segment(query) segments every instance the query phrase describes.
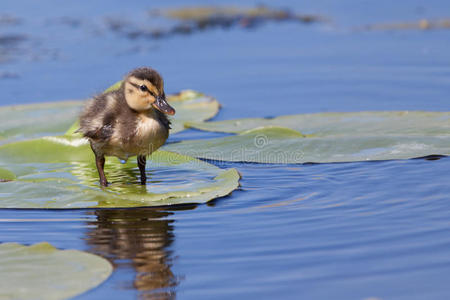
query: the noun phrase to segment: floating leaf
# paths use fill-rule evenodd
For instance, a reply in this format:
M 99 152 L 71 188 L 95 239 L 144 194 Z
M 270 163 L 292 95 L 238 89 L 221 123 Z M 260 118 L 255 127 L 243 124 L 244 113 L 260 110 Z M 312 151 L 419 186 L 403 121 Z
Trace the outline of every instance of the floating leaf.
M 204 203 L 212 199 L 227 195 L 237 188 L 240 176 L 235 169 L 224 170 L 202 161 L 187 156 L 165 151 L 156 151 L 147 162 L 147 185 L 143 186 L 139 185 L 139 171 L 134 159 L 125 164 L 120 164 L 118 160 L 112 157 L 107 159 L 105 170 L 111 185 L 104 189 L 98 186 L 98 176 L 94 162 L 94 157 L 85 139 L 74 137 L 61 136 L 44 138 L 7 144 L 0 147 L 0 167 L 13 173 L 17 178 L 13 181 L 0 183 L 0 208 L 73 208 L 96 207 L 125 207 L 169 205 L 185 203 Z
M 51 135 L 58 135 L 66 133 L 71 134 L 79 128 L 77 118 L 82 108 L 83 101 L 62 101 L 58 102 L 22 105 L 0 107 L 0 145 L 10 142 L 20 140 L 41 137 Z M 167 98 L 177 111 L 176 115 L 172 119 L 172 134 L 183 130 L 185 122 L 193 121 L 198 122 L 204 121 L 213 117 L 219 112 L 220 105 L 216 99 L 191 90 L 186 90 L 174 95 L 169 95 Z M 119 82 L 109 88 L 108 90 L 118 88 Z
M 112 266 L 108 261 L 98 256 L 77 250 L 59 250 L 47 243 L 41 243 L 29 246 L 26 246 L 15 243 L 4 243 L 0 245 L 0 299 L 66 299 L 76 296 L 97 286 L 107 279 L 110 275 L 112 271 Z
M 290 115 L 267 119 L 263 118 L 252 118 L 231 120 L 212 122 L 187 122 L 185 126 L 207 131 L 211 131 L 233 133 L 237 133 L 260 127 L 273 126 L 280 126 L 290 128 L 306 134 L 311 134 L 318 137 L 324 137 L 331 136 L 335 137 L 343 135 L 350 136 L 377 136 L 394 135 L 398 136 L 411 135 L 450 135 L 450 112 L 431 112 L 409 111 L 392 111 L 390 112 L 357 112 L 335 113 L 325 113 Z
M 221 160 L 278 163 L 331 162 L 370 160 L 403 159 L 431 155 L 449 155 L 450 123 L 450 112 L 421 112 L 395 111 L 393 112 L 366 112 L 306 114 L 282 116 L 274 118 L 253 118 L 211 122 L 187 122 L 185 126 L 203 130 L 232 133 L 242 133 L 237 136 L 205 141 L 186 141 L 166 147 L 166 149 L 190 154 L 196 157 Z M 282 126 L 301 132 L 307 139 L 285 138 L 266 128 L 274 126 Z M 264 128 L 256 134 L 264 136 L 270 141 L 263 147 L 258 147 L 250 141 L 255 138 L 255 132 L 248 134 L 255 128 Z
M 169 103 L 176 109 L 176 115 L 172 119 L 172 128 L 170 132 L 171 134 L 179 132 L 185 129 L 184 124 L 187 122 L 191 122 L 195 119 L 195 122 L 205 121 L 210 119 L 218 113 L 220 108 L 218 101 L 213 98 L 191 90 L 186 90 L 174 96 L 169 96 L 168 99 Z
M 340 134 L 323 136 L 316 131 L 317 137 L 305 137 L 299 133 L 287 128 L 262 127 L 233 136 L 203 140 L 196 140 L 184 141 L 167 145 L 164 149 L 181 153 L 200 158 L 225 161 L 272 163 L 305 163 L 309 162 L 320 163 L 399 159 L 405 159 L 426 156 L 435 154 L 440 155 L 450 155 L 450 135 L 429 136 L 425 135 L 417 135 L 419 131 L 413 130 L 414 134 L 395 135 L 391 134 L 381 135 Z M 355 128 L 355 132 L 363 132 L 362 128 Z M 334 128 L 335 132 L 339 132 L 339 128 Z
M 117 82 L 112 85 L 105 90 L 104 92 L 108 92 L 112 91 L 117 90 L 119 89 L 122 83 L 122 80 L 121 80 Z
M 193 121 L 198 122 L 208 120 L 216 115 L 220 108 L 220 104 L 213 98 L 191 90 L 186 90 L 177 94 L 168 96 L 167 101 L 175 108 L 176 112 L 175 116 L 170 119 L 172 123 L 170 133 L 173 134 L 185 130 L 184 123 Z M 69 135 L 73 134 L 80 126 L 77 120 L 69 129 L 65 134 Z M 118 89 L 121 82 L 118 82 L 106 90 L 107 91 Z
M 0 182 L 10 181 L 16 179 L 16 177 L 13 173 L 8 170 L 0 168 Z
M 0 144 L 2 144 L 15 140 L 48 135 L 62 134 L 76 119 L 82 105 L 82 101 L 62 101 L 64 102 L 45 103 L 37 104 L 23 105 L 0 107 Z

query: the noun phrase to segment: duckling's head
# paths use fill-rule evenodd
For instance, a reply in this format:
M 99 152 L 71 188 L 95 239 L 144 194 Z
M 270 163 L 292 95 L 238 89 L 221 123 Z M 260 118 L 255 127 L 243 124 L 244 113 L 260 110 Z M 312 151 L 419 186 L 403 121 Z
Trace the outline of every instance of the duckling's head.
M 175 114 L 175 110 L 167 102 L 165 97 L 163 80 L 159 73 L 151 68 L 144 67 L 135 69 L 128 74 L 122 83 L 125 99 L 129 107 L 136 111 L 141 112 L 147 111 L 154 108 L 166 114 L 172 115 Z

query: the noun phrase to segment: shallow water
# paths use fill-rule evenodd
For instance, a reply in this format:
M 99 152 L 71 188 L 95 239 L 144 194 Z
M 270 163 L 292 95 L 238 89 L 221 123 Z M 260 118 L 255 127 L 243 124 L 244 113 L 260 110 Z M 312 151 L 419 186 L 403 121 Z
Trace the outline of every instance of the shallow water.
M 110 259 L 116 268 L 111 278 L 101 286 L 79 297 L 83 299 L 150 297 L 175 297 L 183 299 L 247 297 L 293 299 L 362 299 L 373 297 L 384 299 L 445 299 L 450 297 L 448 283 L 450 264 L 449 157 L 436 160 L 412 160 L 306 165 L 280 165 L 216 163 L 219 167 L 236 167 L 242 174 L 241 188 L 229 196 L 204 205 L 165 209 L 41 210 L 0 210 L 0 241 L 29 244 L 47 241 L 60 248 L 74 248 L 92 252 Z M 168 93 L 185 88 L 196 89 L 216 97 L 224 106 L 215 120 L 325 111 L 399 110 L 450 111 L 450 60 L 448 30 L 359 31 L 366 24 L 413 21 L 423 18 L 448 17 L 450 4 L 444 1 L 414 1 L 409 3 L 341 1 L 316 1 L 312 4 L 299 4 L 294 1 L 281 1 L 277 6 L 290 8 L 297 12 L 321 14 L 331 18 L 333 22 L 321 24 L 271 23 L 249 30 L 236 27 L 228 30 L 218 29 L 162 39 L 129 39 L 107 29 L 105 17 L 124 18 L 138 27 L 154 24 L 145 11 L 168 6 L 162 2 L 145 5 L 138 1 L 116 4 L 100 1 L 81 7 L 74 0 L 55 7 L 52 1 L 7 1 L 3 6 L 3 12 L 18 18 L 19 24 L 0 25 L 0 34 L 13 34 L 24 37 L 14 47 L 0 62 L 0 105 L 85 98 L 105 88 L 135 66 L 152 65 L 163 73 Z M 171 141 L 218 135 L 189 130 L 170 137 Z M 186 5 L 184 1 L 175 1 L 170 6 Z

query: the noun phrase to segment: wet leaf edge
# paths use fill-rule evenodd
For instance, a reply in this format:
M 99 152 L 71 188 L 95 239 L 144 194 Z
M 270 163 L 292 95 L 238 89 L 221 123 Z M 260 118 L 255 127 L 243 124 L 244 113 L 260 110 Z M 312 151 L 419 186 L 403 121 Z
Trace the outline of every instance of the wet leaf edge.
M 100 279 L 95 284 L 87 286 L 85 289 L 72 294 L 73 295 L 67 295 L 71 298 L 79 296 L 84 294 L 98 287 L 107 281 L 111 276 L 114 270 L 113 265 L 106 259 L 98 255 L 84 251 L 75 249 L 59 249 L 55 247 L 51 244 L 47 242 L 40 242 L 29 245 L 26 245 L 15 242 L 0 242 L 0 249 L 6 248 L 6 250 L 23 251 L 29 252 L 32 251 L 36 254 L 39 253 L 47 253 L 50 255 L 56 253 L 64 254 L 65 253 L 70 254 L 76 253 L 79 257 L 82 256 L 88 257 L 89 260 L 96 260 L 96 263 L 102 265 L 101 268 L 103 268 L 101 276 L 96 278 Z M 98 265 L 96 266 L 98 269 Z M 73 255 L 66 255 L 71 256 Z

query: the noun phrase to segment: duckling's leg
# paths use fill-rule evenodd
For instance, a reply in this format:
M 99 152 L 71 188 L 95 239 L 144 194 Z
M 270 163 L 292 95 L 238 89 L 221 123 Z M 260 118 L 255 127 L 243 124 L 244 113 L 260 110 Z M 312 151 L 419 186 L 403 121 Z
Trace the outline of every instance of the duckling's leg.
M 93 151 L 95 156 L 96 164 L 100 180 L 100 185 L 106 187 L 108 184 L 107 180 L 104 173 L 105 158 L 103 153 L 99 153 L 99 151 L 96 151 L 96 147 L 94 146 L 92 142 L 91 143 L 91 148 Z
M 100 185 L 106 187 L 108 184 L 106 177 L 104 173 L 105 158 L 104 156 L 98 157 L 96 155 L 96 164 L 98 172 L 100 179 Z
M 101 156 L 94 155 L 96 156 L 96 164 L 100 180 L 100 185 L 106 187 L 108 184 L 106 177 L 104 173 L 105 158 L 103 155 Z
M 141 178 L 141 185 L 145 185 L 147 179 L 145 171 L 146 161 L 146 156 L 144 155 L 140 155 L 137 157 L 137 161 L 140 172 Z

